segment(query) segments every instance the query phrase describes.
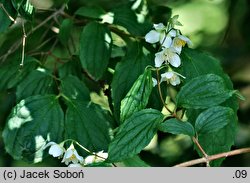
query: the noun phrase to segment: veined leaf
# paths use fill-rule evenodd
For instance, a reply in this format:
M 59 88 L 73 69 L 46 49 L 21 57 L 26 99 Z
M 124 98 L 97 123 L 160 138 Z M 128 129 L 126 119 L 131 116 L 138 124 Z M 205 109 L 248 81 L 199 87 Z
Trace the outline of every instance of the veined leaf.
M 217 106 L 217 107 L 210 108 L 200 114 L 196 120 L 195 127 L 196 132 L 199 134 L 204 134 L 216 132 L 225 126 L 230 122 L 233 117 L 234 113 L 232 109 L 228 107 Z
M 3 138 L 5 145 L 6 151 L 14 158 L 19 160 L 23 159 L 30 162 L 36 163 L 42 161 L 44 156 L 43 152 L 43 148 L 47 141 L 61 142 L 64 128 L 64 115 L 62 110 L 59 104 L 57 97 L 53 95 L 46 95 L 44 96 L 33 96 L 21 101 L 13 109 L 8 119 L 8 121 L 3 132 Z
M 103 75 L 107 68 L 109 61 L 109 60 L 111 53 L 112 41 L 110 32 L 108 28 L 104 25 L 100 24 L 96 22 L 92 22 L 88 24 L 87 24 L 83 30 L 81 34 L 80 41 L 80 58 L 82 66 L 95 80 L 99 80 Z
M 17 87 L 16 95 L 17 97 L 17 101 L 33 95 L 38 95 L 51 94 L 55 93 L 55 88 L 56 88 L 52 74 L 48 71 L 42 68 L 38 68 L 38 69 L 33 71 L 28 75 L 26 79 L 21 82 Z
M 89 102 L 90 100 L 90 94 L 89 90 L 82 81 L 80 81 L 77 77 L 70 75 L 61 80 L 61 89 L 62 93 L 70 99 L 82 101 Z
M 131 158 L 129 158 L 127 159 L 122 161 L 123 164 L 127 167 L 151 167 L 143 161 L 138 155 L 135 156 Z
M 72 100 L 66 102 L 67 106 L 65 126 L 65 139 L 74 139 L 82 145 L 93 152 L 97 152 L 102 150 L 107 151 L 110 140 L 109 133 L 109 128 L 107 118 L 106 119 L 105 114 L 101 108 L 95 104 L 88 102 L 84 102 L 80 100 Z
M 58 35 L 59 37 L 59 39 L 64 46 L 67 47 L 68 43 L 69 44 L 68 40 L 69 41 L 73 25 L 73 23 L 72 19 L 64 19 L 61 24 L 60 26 L 60 30 Z
M 74 13 L 77 15 L 90 18 L 98 19 L 102 18 L 100 17 L 106 13 L 102 8 L 97 6 L 91 7 L 87 7 L 83 6 L 85 7 L 81 7 Z
M 115 162 L 121 161 L 134 156 L 140 152 L 142 149 L 148 145 L 155 134 L 157 130 L 157 125 L 163 120 L 163 116 L 158 110 L 150 109 L 145 109 L 135 113 L 123 123 L 121 124 L 117 133 L 114 138 L 110 144 L 108 153 L 109 153 L 108 161 Z
M 194 78 L 184 85 L 181 89 L 177 96 L 177 105 L 186 108 L 202 109 L 207 108 L 218 105 L 225 101 L 231 97 L 232 97 L 235 92 L 235 91 L 227 89 L 223 80 L 220 76 L 213 74 L 208 74 L 206 75 L 202 75 L 195 78 Z
M 175 118 L 170 118 L 172 119 L 167 120 L 162 123 L 159 124 L 158 127 L 159 130 L 165 132 L 173 134 L 181 134 L 190 135 L 188 136 L 192 137 L 196 134 L 195 133 L 193 126 L 188 122 L 184 122 L 180 121 L 179 120 Z
M 146 67 L 146 66 L 151 64 L 151 57 L 142 53 L 142 46 L 137 42 L 132 42 L 132 41 L 127 43 L 128 45 L 128 49 L 127 53 L 120 63 L 118 63 L 115 69 L 115 73 L 111 84 L 112 92 L 112 96 L 114 103 L 114 114 L 117 121 L 119 121 L 120 109 L 120 105 L 121 101 L 126 95 L 131 88 L 133 84 L 136 80 L 144 71 Z
M 120 121 L 122 122 L 132 115 L 133 113 L 141 110 L 145 108 L 148 102 L 152 89 L 153 86 L 152 81 L 151 70 L 149 69 L 147 69 L 143 74 L 139 76 L 139 77 L 135 82 L 132 87 L 129 91 L 125 97 L 121 102 L 121 108 Z

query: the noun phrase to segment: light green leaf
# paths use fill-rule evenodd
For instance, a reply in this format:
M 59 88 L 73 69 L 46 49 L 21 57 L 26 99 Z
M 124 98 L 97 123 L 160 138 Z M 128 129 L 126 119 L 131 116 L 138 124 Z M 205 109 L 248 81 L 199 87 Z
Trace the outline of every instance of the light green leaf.
M 21 82 L 17 87 L 16 95 L 17 97 L 17 101 L 28 97 L 34 95 L 38 95 L 51 94 L 55 93 L 56 89 L 55 83 L 52 74 L 48 71 L 42 68 L 38 68 L 38 69 L 33 71 L 29 74 L 25 80 L 21 81 Z
M 61 24 L 60 27 L 58 37 L 59 35 L 59 39 L 64 46 L 67 47 L 69 43 L 68 41 L 69 41 L 71 33 L 73 27 L 73 23 L 72 19 L 64 19 Z
M 70 99 L 73 99 L 81 101 L 89 102 L 90 100 L 90 92 L 88 88 L 87 88 L 85 84 L 76 77 L 71 75 L 69 75 L 61 80 L 61 91 L 64 95 Z
M 233 117 L 234 113 L 232 109 L 228 107 L 217 106 L 217 107 L 210 108 L 201 113 L 196 120 L 195 127 L 196 132 L 199 134 L 204 134 L 216 132 L 225 126 L 230 122 Z
M 71 100 L 66 102 L 67 106 L 65 126 L 65 138 L 68 139 L 68 138 L 73 139 L 77 141 L 82 145 L 93 152 L 97 152 L 102 150 L 107 151 L 109 142 L 110 142 L 108 122 L 104 112 L 100 107 L 95 104 L 78 100 Z
M 114 138 L 110 144 L 108 153 L 109 155 L 108 160 L 112 162 L 116 162 L 121 161 L 134 156 L 139 153 L 142 149 L 148 145 L 155 134 L 157 130 L 157 125 L 162 121 L 164 116 L 158 110 L 150 109 L 145 109 L 135 113 L 123 123 L 120 126 L 117 133 Z
M 15 8 L 19 13 L 22 17 L 28 20 L 32 20 L 34 12 L 35 12 L 34 6 L 30 3 L 30 0 L 12 0 L 12 3 Z
M 149 55 L 145 55 L 142 51 L 142 46 L 137 42 L 128 41 L 128 47 L 127 45 L 128 50 L 127 53 L 120 63 L 117 64 L 111 85 L 112 91 L 112 96 L 114 103 L 114 114 L 117 121 L 119 121 L 120 109 L 120 105 L 121 101 L 126 95 L 131 88 L 133 84 L 139 76 L 139 75 L 143 73 L 147 65 L 151 64 L 151 60 Z
M 228 90 L 225 85 L 224 81 L 220 76 L 213 74 L 208 74 L 206 75 L 202 75 L 192 79 L 182 87 L 176 98 L 177 102 L 177 105 L 186 108 L 202 109 L 207 108 L 218 105 L 225 101 L 231 97 L 236 92 L 232 90 Z
M 81 34 L 80 41 L 80 58 L 82 66 L 95 80 L 99 80 L 102 77 L 106 70 L 109 62 L 110 54 L 111 56 L 112 45 L 112 41 L 110 32 L 108 28 L 104 25 L 100 24 L 96 22 L 91 22 L 85 26 Z
M 9 117 L 6 125 L 3 132 L 3 139 L 5 144 L 5 148 L 8 153 L 14 158 L 19 160 L 23 159 L 30 162 L 36 163 L 42 161 L 44 156 L 43 152 L 43 148 L 47 141 L 61 142 L 64 128 L 64 115 L 62 110 L 59 104 L 57 97 L 53 95 L 47 95 L 43 96 L 33 96 L 21 101 L 14 107 Z
M 143 74 L 139 76 L 139 77 L 135 82 L 125 97 L 121 102 L 121 108 L 120 121 L 122 122 L 128 118 L 135 112 L 139 111 L 145 108 L 148 102 L 152 89 L 153 86 L 152 81 L 151 70 L 149 69 L 147 69 Z
M 179 120 L 175 118 L 170 118 L 172 119 L 167 120 L 162 123 L 159 124 L 158 129 L 161 131 L 173 134 L 181 134 L 190 135 L 188 136 L 192 137 L 196 134 L 195 133 L 193 126 L 188 122 L 179 121 Z

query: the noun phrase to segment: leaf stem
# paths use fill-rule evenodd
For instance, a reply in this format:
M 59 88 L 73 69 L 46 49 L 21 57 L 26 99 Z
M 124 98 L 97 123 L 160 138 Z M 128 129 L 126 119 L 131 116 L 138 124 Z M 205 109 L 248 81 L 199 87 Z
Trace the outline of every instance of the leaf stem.
M 208 156 L 209 157 L 202 147 L 199 143 L 197 139 L 194 137 L 192 137 L 193 142 L 194 142 L 202 153 L 204 157 L 206 160 L 207 167 L 211 166 L 209 164 Z
M 187 167 L 192 166 L 198 164 L 205 163 L 208 161 L 206 160 L 211 161 L 216 160 L 221 158 L 225 158 L 231 156 L 233 156 L 246 153 L 250 153 L 250 147 L 248 148 L 243 148 L 227 152 L 217 154 L 209 156 L 206 159 L 205 157 L 189 161 L 179 164 L 178 164 L 173 167 Z

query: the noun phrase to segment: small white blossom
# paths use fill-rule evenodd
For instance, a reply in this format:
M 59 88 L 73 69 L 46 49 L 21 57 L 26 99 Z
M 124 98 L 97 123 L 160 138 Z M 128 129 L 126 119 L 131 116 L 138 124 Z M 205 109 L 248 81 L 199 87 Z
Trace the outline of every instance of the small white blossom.
M 161 74 L 161 82 L 166 81 L 170 83 L 170 84 L 174 86 L 179 85 L 181 81 L 180 82 L 180 78 L 179 76 L 183 77 L 184 79 L 185 77 L 181 75 L 180 74 L 173 71 L 168 71 L 168 72 Z
M 78 162 L 83 163 L 84 161 L 83 157 L 79 155 L 74 147 L 74 146 L 72 143 L 69 148 L 66 151 L 63 158 L 62 162 L 66 164 L 67 165 L 71 162 L 73 162 L 73 164 L 77 164 Z
M 154 78 L 152 78 L 153 87 L 155 87 L 157 84 L 157 80 Z
M 161 23 L 158 24 L 154 24 L 154 29 L 156 30 L 152 30 L 146 34 L 145 38 L 146 42 L 152 43 L 153 44 L 159 42 L 160 42 L 162 46 L 168 48 L 172 43 L 172 38 L 170 37 L 175 37 L 176 35 L 176 30 L 171 30 L 169 33 L 165 26 Z
M 63 144 L 58 144 L 54 142 L 50 142 L 42 149 L 44 149 L 50 146 L 49 153 L 51 155 L 54 157 L 61 157 L 65 151 L 65 147 L 64 149 Z
M 103 153 L 105 152 L 101 151 L 97 153 L 94 153 L 94 155 L 90 155 L 85 158 L 85 165 L 95 163 L 101 162 L 108 158 L 108 153 Z
M 174 38 L 171 46 L 172 47 L 175 49 L 178 54 L 180 54 L 182 49 L 182 47 L 184 47 L 187 43 L 189 47 L 190 45 L 191 47 L 192 43 L 191 40 L 185 36 L 181 35 L 178 35 L 178 36 Z
M 175 49 L 171 48 L 164 48 L 162 51 L 155 54 L 155 67 L 161 67 L 161 66 L 164 62 L 169 63 L 173 66 L 175 67 L 179 67 L 181 63 L 181 60 L 179 56 L 176 52 Z

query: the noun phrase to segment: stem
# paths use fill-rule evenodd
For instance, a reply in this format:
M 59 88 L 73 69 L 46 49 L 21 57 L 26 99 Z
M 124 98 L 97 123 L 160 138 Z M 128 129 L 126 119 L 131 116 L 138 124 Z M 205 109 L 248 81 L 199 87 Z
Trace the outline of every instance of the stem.
M 20 67 L 23 67 L 24 63 L 25 51 L 26 39 L 27 37 L 24 24 L 24 20 L 22 20 L 22 26 L 23 32 L 22 47 L 22 51 L 21 60 Z
M 12 17 L 11 16 L 5 8 L 1 2 L 0 5 L 0 6 L 6 14 L 10 20 L 14 22 L 15 24 L 15 19 Z
M 199 143 L 197 139 L 194 137 L 192 137 L 193 142 L 194 142 L 202 153 L 205 159 L 206 159 L 207 167 L 209 167 L 209 163 L 208 156 L 202 147 Z
M 209 156 L 206 158 L 201 158 L 189 161 L 179 164 L 178 164 L 173 167 L 187 167 L 202 163 L 206 163 L 207 161 L 211 161 L 216 160 L 221 158 L 225 158 L 231 156 L 233 156 L 246 153 L 250 153 L 250 148 L 243 148 L 239 149 L 227 152 L 217 154 Z
M 159 70 L 157 67 L 156 71 L 157 75 L 157 84 L 158 90 L 160 97 L 161 100 L 163 104 L 167 111 L 171 114 L 173 113 L 167 106 L 164 99 L 163 98 L 160 85 L 159 74 Z

